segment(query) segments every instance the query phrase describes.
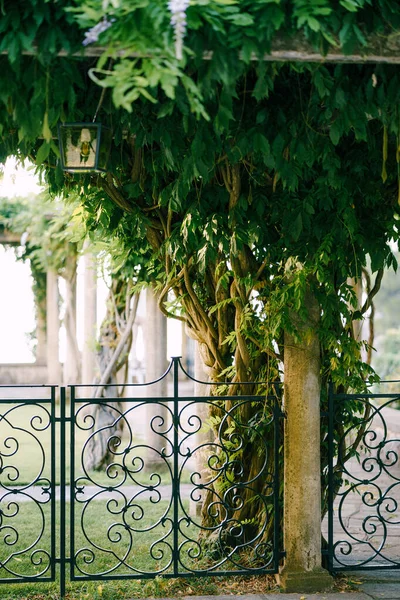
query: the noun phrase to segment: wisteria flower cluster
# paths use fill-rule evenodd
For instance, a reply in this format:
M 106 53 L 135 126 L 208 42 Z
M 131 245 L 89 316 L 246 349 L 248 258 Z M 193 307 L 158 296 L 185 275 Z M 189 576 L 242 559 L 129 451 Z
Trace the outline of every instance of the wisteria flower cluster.
M 168 0 L 168 7 L 171 13 L 171 23 L 174 28 L 175 40 L 175 53 L 178 60 L 182 59 L 183 41 L 185 35 L 186 27 L 186 10 L 190 3 L 190 0 Z
M 103 19 L 93 27 L 85 33 L 85 37 L 82 43 L 85 46 L 97 42 L 100 34 L 110 28 L 115 19 L 107 19 L 107 17 L 103 17 Z

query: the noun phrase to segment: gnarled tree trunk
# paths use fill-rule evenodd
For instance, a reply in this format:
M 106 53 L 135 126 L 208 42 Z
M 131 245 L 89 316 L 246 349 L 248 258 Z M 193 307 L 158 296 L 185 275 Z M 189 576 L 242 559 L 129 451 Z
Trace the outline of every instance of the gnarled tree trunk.
M 123 411 L 123 387 L 127 380 L 129 351 L 132 343 L 132 329 L 136 317 L 139 295 L 132 292 L 132 282 L 113 277 L 107 301 L 107 310 L 100 329 L 97 355 L 99 370 L 99 378 L 95 382 L 96 386 L 94 397 L 104 399 L 104 401 L 91 405 L 91 415 L 93 419 L 93 426 L 89 433 L 90 437 L 85 450 L 85 469 L 90 470 L 98 470 L 112 462 L 119 438 L 122 434 L 123 422 L 119 417 Z M 118 400 L 107 401 L 107 398 L 121 398 Z M 117 377 L 122 372 L 122 378 Z

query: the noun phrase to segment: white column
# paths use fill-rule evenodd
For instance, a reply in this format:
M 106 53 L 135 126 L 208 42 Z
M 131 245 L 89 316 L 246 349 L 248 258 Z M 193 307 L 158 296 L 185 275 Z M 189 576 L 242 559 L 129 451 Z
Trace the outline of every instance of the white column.
M 77 341 L 77 321 L 76 317 L 77 311 L 77 281 L 76 270 L 74 276 L 65 280 L 65 310 L 64 323 L 66 335 L 66 347 L 64 369 L 64 385 L 80 383 L 81 361 L 81 356 Z
M 146 382 L 154 381 L 164 373 L 168 365 L 167 354 L 167 319 L 161 312 L 158 306 L 156 297 L 152 289 L 148 288 L 146 292 L 146 319 L 144 327 L 145 339 L 145 350 Z M 164 465 L 164 461 L 160 458 L 158 454 L 166 444 L 164 439 L 159 434 L 167 430 L 166 421 L 168 417 L 167 409 L 158 403 L 154 404 L 148 403 L 146 414 L 146 430 L 145 434 L 146 444 L 156 451 L 148 451 L 145 468 L 150 469 Z M 167 379 L 165 378 L 157 383 L 146 387 L 147 398 L 167 397 Z M 164 418 L 164 424 L 161 423 Z M 153 422 L 153 431 L 151 426 Z
M 46 298 L 47 315 L 47 380 L 49 384 L 62 384 L 61 366 L 59 360 L 59 330 L 60 326 L 59 313 L 59 302 L 58 277 L 56 273 L 49 271 L 47 273 L 47 300 Z
M 36 354 L 36 361 L 35 361 L 37 365 L 45 365 L 47 360 L 47 348 L 46 325 L 46 299 L 45 297 L 42 303 L 37 303 L 36 308 L 37 313 L 36 322 L 36 335 L 37 339 Z
M 82 383 L 87 384 L 93 382 L 96 374 L 96 361 L 95 348 L 97 333 L 97 262 L 95 257 L 91 253 L 86 253 L 83 258 L 84 266 L 84 337 L 82 355 Z

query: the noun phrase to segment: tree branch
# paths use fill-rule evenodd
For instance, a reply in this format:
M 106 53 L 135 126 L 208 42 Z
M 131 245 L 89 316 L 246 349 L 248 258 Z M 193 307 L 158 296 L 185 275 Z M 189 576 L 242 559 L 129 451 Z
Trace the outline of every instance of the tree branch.
M 136 316 L 137 308 L 139 300 L 139 294 L 135 294 L 133 305 L 126 326 L 125 330 L 121 337 L 107 366 L 95 390 L 94 398 L 99 398 L 101 395 L 109 379 L 123 349 L 131 334 L 131 332 Z
M 384 272 L 384 268 L 380 268 L 382 269 L 379 269 L 376 276 L 374 285 L 367 298 L 362 308 L 361 309 L 361 314 L 365 314 L 370 307 L 372 303 L 372 301 L 374 297 L 378 292 L 380 288 Z

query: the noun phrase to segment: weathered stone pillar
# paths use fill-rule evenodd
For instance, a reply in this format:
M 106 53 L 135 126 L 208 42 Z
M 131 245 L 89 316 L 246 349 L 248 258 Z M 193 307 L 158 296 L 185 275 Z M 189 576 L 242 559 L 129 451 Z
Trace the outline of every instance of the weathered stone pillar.
M 50 384 L 62 384 L 61 366 L 59 360 L 59 330 L 60 326 L 59 313 L 59 302 L 58 277 L 56 273 L 49 271 L 47 273 L 47 294 L 46 298 L 47 314 L 47 382 Z
M 284 407 L 286 414 L 284 441 L 284 547 L 286 551 L 286 561 L 280 577 L 286 592 L 310 593 L 325 590 L 331 586 L 331 578 L 327 571 L 321 568 L 321 482 L 320 443 L 320 348 L 317 330 L 320 313 L 319 305 L 312 295 L 308 293 L 306 300 L 309 316 L 307 323 L 296 323 L 302 335 L 302 341 L 298 343 L 292 335 L 285 334 L 284 375 Z
M 95 257 L 91 253 L 87 253 L 83 256 L 84 268 L 84 337 L 82 353 L 82 382 L 86 384 L 93 382 L 96 374 L 96 360 L 95 349 L 97 325 L 97 262 Z
M 144 328 L 145 336 L 145 350 L 146 382 L 154 381 L 164 373 L 168 365 L 167 356 L 167 320 L 158 307 L 156 296 L 151 288 L 146 289 L 146 319 Z M 158 454 L 166 445 L 165 439 L 158 434 L 165 432 L 167 428 L 168 410 L 158 403 L 154 404 L 148 403 L 146 413 L 146 422 L 145 443 L 156 451 L 148 451 L 146 461 L 146 469 L 156 469 L 164 465 L 164 461 Z M 167 379 L 166 378 L 146 388 L 147 398 L 162 397 L 167 397 Z

